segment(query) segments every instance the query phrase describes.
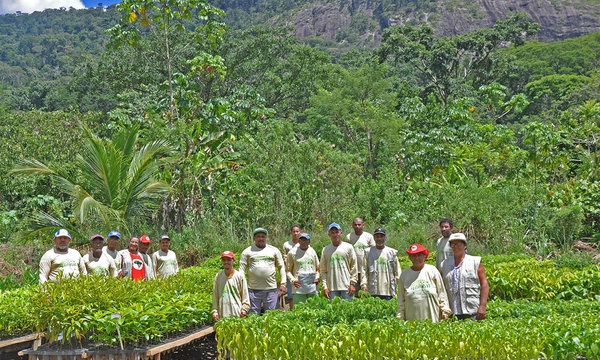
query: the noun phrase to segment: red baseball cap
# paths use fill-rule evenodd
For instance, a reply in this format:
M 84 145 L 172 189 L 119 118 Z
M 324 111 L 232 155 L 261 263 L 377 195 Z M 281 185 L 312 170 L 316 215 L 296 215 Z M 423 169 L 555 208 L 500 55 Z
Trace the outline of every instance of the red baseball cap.
M 151 244 L 151 240 L 148 235 L 143 235 L 142 237 L 141 235 L 140 242 L 144 243 L 148 243 Z
M 414 244 L 409 247 L 409 250 L 405 250 L 408 255 L 424 252 L 427 260 L 429 254 L 428 250 L 420 244 Z
M 221 255 L 222 259 L 223 257 L 227 257 L 235 260 L 235 256 L 233 252 L 229 251 L 224 251 Z

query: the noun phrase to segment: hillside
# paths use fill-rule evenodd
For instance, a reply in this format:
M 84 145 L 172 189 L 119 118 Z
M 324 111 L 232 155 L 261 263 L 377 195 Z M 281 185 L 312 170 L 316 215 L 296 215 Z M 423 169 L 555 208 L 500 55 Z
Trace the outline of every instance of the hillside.
M 374 0 L 298 1 L 280 4 L 270 1 L 218 1 L 214 3 L 228 12 L 228 22 L 234 25 L 267 23 L 280 26 L 292 26 L 295 30 L 296 37 L 318 43 L 332 45 L 336 43 L 367 44 L 380 42 L 382 30 L 390 26 L 427 23 L 440 34 L 449 36 L 472 31 L 478 28 L 491 27 L 497 20 L 505 18 L 510 12 L 525 12 L 536 22 L 540 23 L 542 28 L 537 36 L 538 40 L 548 42 L 577 36 L 600 30 L 600 3 L 586 0 L 557 0 L 553 1 L 545 0 L 441 0 L 437 1 L 399 0 Z
M 233 29 L 244 29 L 254 25 L 290 26 L 295 37 L 313 47 L 327 51 L 335 57 L 352 49 L 359 48 L 373 49 L 379 45 L 384 28 L 406 24 L 430 24 L 440 35 L 453 35 L 492 25 L 496 20 L 504 18 L 510 11 L 526 11 L 534 21 L 541 23 L 541 30 L 535 39 L 546 42 L 575 37 L 600 30 L 600 3 L 586 0 L 544 0 L 496 1 L 482 0 L 474 1 L 456 0 L 426 1 L 404 0 L 353 0 L 319 1 L 301 0 L 282 2 L 271 0 L 214 0 L 213 4 L 226 11 L 225 22 Z M 78 101 L 72 95 L 76 90 L 67 86 L 73 81 L 73 75 L 85 71 L 87 66 L 99 62 L 108 38 L 104 31 L 117 23 L 120 15 L 115 6 L 104 8 L 59 10 L 51 9 L 30 14 L 0 16 L 0 40 L 3 45 L 0 49 L 0 104 L 16 109 L 40 109 L 55 110 L 67 108 Z

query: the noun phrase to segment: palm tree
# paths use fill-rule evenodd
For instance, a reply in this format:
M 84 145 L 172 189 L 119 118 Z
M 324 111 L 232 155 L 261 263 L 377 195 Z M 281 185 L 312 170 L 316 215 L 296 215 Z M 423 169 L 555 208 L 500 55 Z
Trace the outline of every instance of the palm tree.
M 160 167 L 172 150 L 165 140 L 156 140 L 136 149 L 136 144 L 138 137 L 138 126 L 132 126 L 117 133 L 111 141 L 104 140 L 93 134 L 87 127 L 83 127 L 85 138 L 83 152 L 76 158 L 78 171 L 72 174 L 59 167 L 50 167 L 36 160 L 25 160 L 10 172 L 21 175 L 46 175 L 52 178 L 64 193 L 72 198 L 72 211 L 76 224 L 70 224 L 45 213 L 37 214 L 32 230 L 37 231 L 52 228 L 63 227 L 73 230 L 76 234 L 83 235 L 80 230 L 98 222 L 105 232 L 116 229 L 128 232 L 137 221 L 149 218 L 158 205 L 160 196 L 170 191 L 169 185 L 155 178 Z

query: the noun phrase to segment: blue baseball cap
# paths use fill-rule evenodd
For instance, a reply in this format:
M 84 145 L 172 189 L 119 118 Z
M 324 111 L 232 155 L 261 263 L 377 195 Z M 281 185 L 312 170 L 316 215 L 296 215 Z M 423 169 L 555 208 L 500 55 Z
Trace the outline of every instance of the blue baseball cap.
M 304 238 L 310 241 L 311 239 L 310 235 L 307 233 L 303 233 L 299 236 L 299 240 L 300 239 Z
M 120 239 L 121 238 L 121 234 L 119 232 L 115 231 L 111 231 L 108 235 L 107 237 L 109 238 L 112 237 L 116 237 Z
M 334 222 L 329 225 L 328 230 L 329 231 L 333 228 L 335 228 L 341 231 L 342 229 L 340 225 Z
M 71 237 L 69 233 L 66 229 L 59 229 L 55 234 L 55 238 L 57 238 L 62 236 L 69 237 L 67 238 L 71 239 Z

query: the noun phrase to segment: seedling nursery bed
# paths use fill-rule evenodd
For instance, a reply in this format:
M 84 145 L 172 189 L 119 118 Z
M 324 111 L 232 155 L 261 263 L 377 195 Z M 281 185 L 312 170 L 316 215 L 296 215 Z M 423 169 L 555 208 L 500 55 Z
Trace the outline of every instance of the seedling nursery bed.
M 160 343 L 151 345 L 147 347 L 132 347 L 122 349 L 102 344 L 62 344 L 58 342 L 44 344 L 35 349 L 32 348 L 23 350 L 18 353 L 19 356 L 25 356 L 30 360 L 73 360 L 77 359 L 110 360 L 143 360 L 150 359 L 154 360 L 169 359 L 173 360 L 194 359 L 193 353 L 198 352 L 206 352 L 206 355 L 216 354 L 216 343 L 214 340 L 214 330 L 212 326 L 206 326 L 199 329 L 192 330 L 178 336 L 167 339 Z M 198 342 L 206 344 L 199 347 Z M 212 358 L 209 356 L 203 356 L 202 358 Z M 209 348 L 204 351 L 204 346 Z M 188 354 L 183 357 L 178 355 Z

